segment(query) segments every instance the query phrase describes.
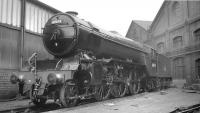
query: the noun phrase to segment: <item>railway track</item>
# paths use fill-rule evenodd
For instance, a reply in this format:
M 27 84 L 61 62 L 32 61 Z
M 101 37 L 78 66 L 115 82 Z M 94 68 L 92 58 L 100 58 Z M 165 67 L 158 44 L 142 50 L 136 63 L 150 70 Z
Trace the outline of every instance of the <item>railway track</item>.
M 61 107 L 57 104 L 53 103 L 47 103 L 49 104 L 45 104 L 45 105 L 40 107 L 32 105 L 31 105 L 28 107 L 15 108 L 15 109 L 2 110 L 2 112 L 0 109 L 0 113 L 34 113 L 47 112 L 49 111 L 62 109 L 65 107 Z M 97 102 L 96 101 L 92 99 L 87 99 L 89 100 L 84 100 L 77 105 L 78 106 L 68 108 L 68 111 L 76 109 L 77 107 L 80 108 L 81 108 L 93 105 L 94 104 L 96 103 L 94 102 L 99 103 Z
M 36 113 L 48 111 L 55 110 L 60 108 L 59 105 L 58 105 L 54 103 L 49 103 L 44 106 L 39 107 L 37 106 L 31 105 L 28 107 L 24 107 L 12 109 L 4 110 L 0 111 L 0 113 Z
M 162 92 L 166 92 L 167 95 L 167 92 L 169 91 L 159 91 L 157 92 L 147 92 L 141 93 L 131 96 L 126 96 L 122 98 L 111 98 L 107 100 L 103 101 L 97 101 L 94 99 L 89 99 L 81 100 L 77 106 L 68 108 L 61 107 L 57 104 L 55 104 L 52 100 L 47 102 L 48 103 L 41 107 L 37 107 L 32 104 L 30 104 L 30 106 L 23 107 L 23 106 L 19 108 L 13 109 L 11 108 L 7 110 L 0 110 L 0 113 L 33 113 L 48 112 L 52 113 L 51 112 L 55 113 L 59 111 L 60 112 L 71 112 L 75 110 L 79 110 L 94 106 L 98 106 L 102 104 L 106 106 L 111 106 L 108 104 L 113 103 L 120 103 L 126 100 L 128 100 L 135 99 L 137 102 L 137 98 L 139 98 L 144 97 L 144 98 L 148 95 L 155 95 L 153 94 L 160 95 L 166 95 Z M 193 106 L 185 107 L 180 107 L 172 109 L 174 111 L 168 112 L 171 113 L 200 113 L 200 104 L 193 105 L 191 104 Z M 171 89 L 166 89 L 169 90 Z M 167 97 L 162 97 L 165 98 Z M 27 103 L 28 105 L 28 100 Z
M 60 110 L 64 109 L 64 107 L 60 107 L 59 105 L 54 103 L 55 102 L 50 102 L 48 103 L 43 106 L 39 107 L 32 104 L 31 104 L 27 107 L 28 106 L 24 107 L 16 108 L 13 109 L 13 108 L 5 110 L 0 110 L 0 113 L 35 113 L 46 112 L 56 110 Z M 81 100 L 77 106 L 73 107 L 67 108 L 67 110 L 65 109 L 65 111 L 69 111 L 76 109 L 85 108 L 83 107 L 93 106 L 99 103 L 99 102 L 94 99 L 84 99 L 86 100 Z M 144 95 L 148 93 L 140 93 L 138 94 L 130 96 L 126 96 L 122 98 L 112 98 L 108 100 L 103 101 L 103 102 L 107 102 L 120 101 L 126 98 L 126 99 L 131 98 L 133 98 L 133 97 L 134 96 L 134 98 L 140 97 L 144 96 Z M 102 102 L 101 100 L 100 102 Z
M 197 104 L 192 106 L 186 107 L 182 107 L 178 108 L 175 110 L 169 113 L 200 113 L 200 104 Z

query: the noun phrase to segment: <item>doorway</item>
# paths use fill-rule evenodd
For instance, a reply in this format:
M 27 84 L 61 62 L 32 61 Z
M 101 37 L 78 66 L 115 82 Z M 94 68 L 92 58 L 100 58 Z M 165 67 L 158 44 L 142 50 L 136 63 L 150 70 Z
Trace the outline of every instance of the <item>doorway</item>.
M 195 67 L 197 75 L 196 74 L 197 78 L 200 78 L 200 58 L 196 60 L 195 61 Z
M 180 79 L 184 79 L 185 78 L 184 73 L 184 62 L 182 57 L 180 57 L 175 59 L 174 60 L 174 73 L 175 77 L 174 78 Z

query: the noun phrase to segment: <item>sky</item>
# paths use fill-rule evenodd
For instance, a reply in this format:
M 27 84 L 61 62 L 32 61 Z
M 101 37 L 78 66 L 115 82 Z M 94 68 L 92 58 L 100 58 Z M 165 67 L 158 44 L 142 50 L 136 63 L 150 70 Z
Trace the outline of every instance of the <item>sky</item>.
M 105 30 L 110 31 L 116 31 L 122 35 L 125 36 L 132 21 L 133 20 L 138 20 L 153 21 L 161 6 L 164 1 L 165 0 L 38 0 L 40 1 L 63 12 L 71 11 L 75 11 L 78 12 L 78 17 L 90 22 Z

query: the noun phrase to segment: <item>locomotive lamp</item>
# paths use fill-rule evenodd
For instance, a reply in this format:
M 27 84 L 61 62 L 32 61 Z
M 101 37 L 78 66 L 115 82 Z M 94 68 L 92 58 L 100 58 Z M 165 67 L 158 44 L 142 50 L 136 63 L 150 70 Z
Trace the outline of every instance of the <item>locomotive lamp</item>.
M 24 81 L 24 75 L 19 75 L 19 81 Z
M 63 75 L 62 77 L 62 74 L 56 74 L 56 76 L 58 79 L 62 79 Z
M 18 76 L 13 73 L 10 78 L 10 82 L 13 84 L 14 84 L 18 83 L 19 87 L 19 93 L 20 95 L 24 95 L 23 92 L 23 90 L 25 82 L 24 75 L 20 75 Z
M 59 83 L 63 83 L 64 81 L 64 75 L 62 74 L 58 74 L 60 73 L 56 74 L 58 84 Z
M 21 75 L 17 76 L 16 74 L 12 74 L 10 78 L 10 82 L 13 84 L 16 84 L 18 82 L 24 82 L 25 81 L 24 76 L 25 75 Z
M 19 75 L 19 80 L 18 78 L 19 82 L 18 81 L 19 88 L 19 94 L 23 96 L 24 96 L 24 92 L 23 94 L 24 90 L 24 88 L 25 80 L 24 75 Z
M 64 79 L 64 78 L 63 74 L 58 74 L 60 73 L 54 74 L 56 73 L 50 73 L 47 77 L 48 82 L 53 85 L 55 85 L 57 83 L 62 83 Z

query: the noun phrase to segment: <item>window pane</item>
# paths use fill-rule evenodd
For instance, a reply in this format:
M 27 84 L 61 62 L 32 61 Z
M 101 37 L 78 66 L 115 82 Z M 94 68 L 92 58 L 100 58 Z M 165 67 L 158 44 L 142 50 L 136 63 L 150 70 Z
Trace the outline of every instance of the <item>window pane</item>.
M 163 53 L 164 51 L 164 44 L 165 43 L 161 42 L 157 44 L 157 49 L 159 53 Z
M 183 44 L 182 36 L 177 36 L 179 37 L 175 37 L 173 40 L 173 47 L 176 48 L 180 48 Z
M 198 29 L 194 32 L 195 40 L 196 41 L 200 41 L 200 28 Z

